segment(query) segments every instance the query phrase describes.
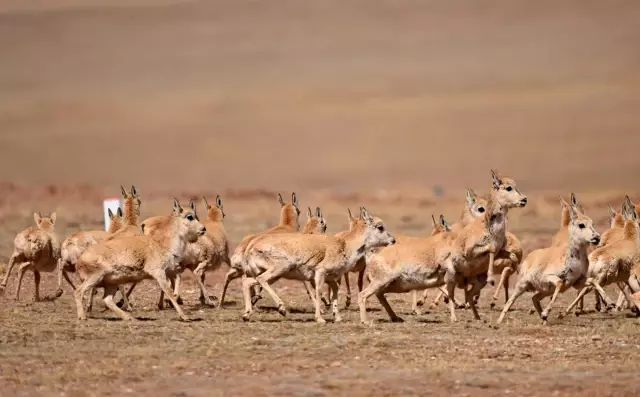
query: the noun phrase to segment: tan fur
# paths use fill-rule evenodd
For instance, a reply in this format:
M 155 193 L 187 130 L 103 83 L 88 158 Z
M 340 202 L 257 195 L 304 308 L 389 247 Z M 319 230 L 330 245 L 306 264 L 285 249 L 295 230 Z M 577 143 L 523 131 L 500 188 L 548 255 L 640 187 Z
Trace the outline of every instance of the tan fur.
M 582 206 L 577 200 L 573 192 L 572 194 L 571 192 L 570 203 L 567 203 L 564 198 L 560 197 L 561 207 L 561 220 L 560 227 L 559 231 L 555 234 L 552 240 L 551 246 L 561 246 L 565 245 L 568 241 L 568 227 L 570 223 L 570 208 L 572 207 L 576 208 L 579 212 L 584 213 L 584 210 Z
M 132 316 L 117 307 L 113 300 L 118 285 L 128 283 L 136 283 L 144 279 L 155 279 L 162 291 L 166 294 L 181 318 L 188 320 L 176 301 L 167 278 L 167 273 L 178 267 L 188 243 L 194 242 L 206 232 L 206 228 L 189 212 L 183 210 L 178 201 L 174 199 L 174 215 L 166 224 L 148 235 L 122 237 L 90 246 L 80 257 L 77 264 L 77 272 L 84 281 L 75 292 L 78 318 L 84 320 L 86 316 L 82 302 L 83 296 L 88 289 L 100 286 L 105 288 L 105 305 L 125 320 L 134 320 Z
M 122 210 L 118 208 L 117 213 L 113 214 L 109 208 L 108 215 L 111 221 L 108 231 L 98 230 L 77 232 L 70 235 L 64 240 L 61 246 L 61 254 L 63 265 L 64 277 L 74 291 L 75 287 L 69 278 L 67 272 L 75 272 L 77 260 L 87 247 L 103 240 L 120 229 L 123 225 Z
M 460 283 L 460 277 L 464 280 L 465 290 L 465 299 L 472 309 L 475 318 L 479 319 L 473 297 L 479 294 L 486 283 L 483 276 L 487 274 L 488 281 L 493 284 L 496 273 L 496 256 L 507 247 L 507 213 L 510 208 L 526 206 L 527 198 L 519 192 L 514 181 L 510 178 L 502 177 L 492 170 L 493 185 L 487 200 L 487 209 L 484 216 L 475 219 L 458 233 L 455 242 L 452 246 L 452 264 L 455 271 L 455 277 L 451 273 L 446 281 L 448 295 L 453 297 L 455 286 Z M 450 299 L 449 303 L 452 321 L 456 321 L 454 304 Z M 471 284 L 471 289 L 466 288 L 467 283 Z M 517 257 L 511 259 L 517 262 Z
M 62 268 L 60 248 L 60 243 L 55 231 L 56 213 L 54 212 L 48 217 L 43 217 L 38 213 L 34 213 L 35 227 L 30 227 L 17 234 L 14 240 L 14 251 L 9 261 L 8 268 L 4 278 L 0 287 L 0 295 L 4 292 L 8 279 L 15 264 L 20 264 L 18 278 L 15 293 L 15 300 L 19 300 L 19 294 L 24 273 L 28 270 L 33 271 L 35 284 L 34 298 L 35 302 L 40 301 L 39 289 L 40 285 L 40 273 L 44 272 L 50 273 L 58 269 L 58 283 L 55 297 L 59 297 L 62 293 Z
M 206 271 L 216 271 L 223 263 L 229 265 L 229 246 L 228 239 L 223 222 L 225 216 L 222 202 L 219 196 L 216 196 L 216 206 L 210 206 L 205 197 L 203 197 L 203 205 L 207 214 L 207 219 L 201 222 L 206 228 L 207 232 L 195 242 L 187 244 L 184 255 L 176 272 L 167 274 L 173 286 L 176 299 L 181 305 L 180 288 L 181 273 L 186 269 L 192 271 L 196 278 L 200 291 L 200 301 L 201 305 L 215 306 L 205 286 Z M 193 214 L 198 218 L 196 211 L 195 203 L 191 201 L 189 207 Z M 158 305 L 161 310 L 164 305 L 164 295 L 162 291 Z M 151 234 L 157 224 L 144 230 L 145 234 Z
M 358 296 L 361 322 L 367 322 L 366 301 L 371 295 L 375 295 L 386 311 L 392 321 L 399 322 L 404 321 L 394 313 L 384 295 L 388 293 L 400 293 L 437 287 L 443 285 L 446 272 L 446 267 L 442 265 L 450 250 L 449 246 L 455 239 L 456 234 L 451 232 L 442 232 L 429 237 L 407 241 L 390 246 L 367 258 L 367 272 L 370 283 Z
M 224 301 L 229 283 L 233 280 L 243 276 L 245 257 L 244 259 L 245 252 L 249 244 L 256 238 L 262 235 L 267 234 L 291 233 L 299 231 L 299 218 L 300 212 L 297 199 L 296 194 L 292 193 L 292 203 L 285 203 L 280 194 L 278 194 L 278 199 L 281 206 L 280 219 L 279 224 L 265 231 L 247 235 L 236 247 L 230 259 L 231 268 L 226 275 L 222 293 L 221 295 L 219 309 L 223 308 Z M 258 291 L 253 291 L 252 293 L 256 296 Z
M 126 192 L 124 188 L 121 185 L 121 192 L 123 197 L 124 203 L 123 226 L 116 232 L 107 237 L 106 240 L 113 240 L 121 237 L 141 235 L 143 234 L 141 227 L 139 224 L 140 211 L 141 201 L 137 192 L 136 188 L 132 185 L 130 192 Z
M 324 234 L 327 228 L 326 221 L 322 214 L 321 209 L 317 206 L 315 215 L 312 213 L 310 207 L 308 207 L 308 214 L 307 212 L 308 219 L 303 228 L 302 234 Z M 315 308 L 315 299 L 316 294 L 315 290 L 316 286 L 313 280 L 309 282 L 303 281 L 303 285 Z M 262 299 L 262 286 L 256 286 L 255 293 L 252 297 L 252 302 L 253 304 Z M 257 239 L 255 239 L 246 247 L 245 252 L 249 251 Z M 297 234 L 301 232 L 293 232 Z
M 377 297 L 393 321 L 400 321 L 387 302 L 384 294 L 389 292 L 400 293 L 420 289 L 439 287 L 446 284 L 451 314 L 451 321 L 458 321 L 455 315 L 454 292 L 455 287 L 464 288 L 471 282 L 472 289 L 465 289 L 465 299 L 469 302 L 475 317 L 479 319 L 472 297 L 477 295 L 486 282 L 486 274 L 491 266 L 496 253 L 503 249 L 506 242 L 506 215 L 508 208 L 526 205 L 526 198 L 518 192 L 514 181 L 508 178 L 502 178 L 493 170 L 493 188 L 489 197 L 487 209 L 483 217 L 476 218 L 457 233 L 441 233 L 428 238 L 387 248 L 371 259 L 374 265 L 369 272 L 371 282 L 367 288 L 359 294 L 361 321 L 366 322 L 366 299 L 373 295 Z M 485 260 L 488 254 L 490 261 Z
M 568 226 L 568 242 L 564 245 L 534 250 L 526 258 L 520 266 L 520 276 L 513 295 L 506 304 L 496 324 L 501 323 L 509 309 L 520 295 L 527 291 L 536 292 L 532 298 L 535 309 L 545 324 L 550 311 L 559 293 L 564 293 L 569 287 L 580 288 L 588 283 L 587 276 L 589 262 L 587 249 L 590 244 L 598 245 L 600 238 L 599 233 L 594 229 L 592 220 L 581 212 L 574 206 L 569 206 L 570 222 Z M 552 296 L 551 300 L 543 312 L 539 301 L 546 296 Z
M 506 246 L 496 254 L 494 261 L 494 275 L 500 275 L 500 280 L 493 296 L 492 301 L 497 300 L 500 289 L 504 287 L 505 295 L 505 303 L 509 297 L 509 280 L 511 275 L 518 270 L 518 267 L 522 260 L 523 254 L 522 244 L 515 235 L 507 231 L 506 234 Z M 468 188 L 466 198 L 466 206 L 458 220 L 455 224 L 451 226 L 452 231 L 460 231 L 475 219 L 484 216 L 487 206 L 487 199 L 480 197 L 472 190 Z M 430 309 L 436 306 L 444 294 L 442 290 L 431 303 Z M 478 302 L 479 294 L 473 297 L 476 304 Z M 491 301 L 491 307 L 493 308 L 495 303 Z M 425 297 L 427 291 L 425 289 Z
M 382 220 L 369 216 L 365 209 L 363 216 L 365 223 L 363 227 L 358 226 L 341 237 L 326 235 L 313 235 L 293 233 L 261 236 L 256 239 L 246 253 L 247 258 L 245 273 L 247 277 L 243 282 L 243 293 L 245 304 L 243 319 L 248 320 L 252 312 L 250 289 L 258 283 L 270 294 L 282 315 L 286 314 L 286 307 L 270 285 L 281 278 L 316 282 L 316 322 L 323 323 L 321 307 L 320 286 L 326 282 L 331 286 L 334 321 L 342 321 L 338 308 L 338 280 L 361 258 L 368 249 L 395 243 L 395 239 L 386 229 Z
M 640 241 L 638 230 L 638 218 L 634 207 L 628 199 L 624 208 L 626 220 L 623 229 L 623 238 L 596 249 L 589 256 L 589 262 L 588 277 L 593 279 L 593 283 L 589 284 L 581 291 L 576 300 L 567 310 L 571 310 L 575 304 L 579 303 L 583 296 L 596 286 L 598 290 L 607 307 L 612 307 L 613 303 L 604 292 L 598 286 L 603 287 L 612 283 L 616 283 L 630 305 L 635 305 L 627 287 L 638 293 L 636 277 L 633 273 L 638 259 L 638 248 Z M 631 288 L 632 284 L 637 288 Z M 639 311 L 640 306 L 636 306 Z

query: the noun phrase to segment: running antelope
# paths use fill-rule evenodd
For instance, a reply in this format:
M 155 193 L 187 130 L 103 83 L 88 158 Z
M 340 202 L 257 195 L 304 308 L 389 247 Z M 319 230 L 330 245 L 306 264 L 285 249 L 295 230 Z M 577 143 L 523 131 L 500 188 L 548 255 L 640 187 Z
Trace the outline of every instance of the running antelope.
M 35 227 L 30 227 L 17 234 L 14 240 L 14 251 L 9 261 L 7 271 L 3 280 L 0 286 L 0 295 L 4 292 L 8 279 L 15 264 L 20 264 L 15 293 L 15 300 L 19 300 L 19 295 L 23 277 L 26 271 L 30 270 L 34 272 L 34 280 L 35 284 L 34 299 L 36 302 L 40 301 L 40 296 L 39 292 L 41 276 L 41 272 L 51 273 L 58 269 L 58 283 L 55 298 L 62 296 L 62 267 L 60 249 L 60 242 L 55 232 L 56 212 L 52 213 L 49 217 L 43 217 L 39 212 L 33 214 L 36 225 Z
M 635 276 L 632 272 L 636 265 L 639 251 L 640 237 L 638 230 L 638 217 L 634 207 L 627 196 L 624 209 L 626 220 L 623 229 L 623 238 L 607 245 L 596 249 L 589 255 L 589 266 L 587 274 L 590 282 L 582 289 L 574 302 L 566 310 L 566 314 L 581 300 L 584 295 L 595 287 L 600 294 L 607 307 L 612 307 L 613 303 L 602 288 L 608 284 L 616 283 L 630 305 L 640 311 L 640 306 L 631 297 L 628 288 L 635 293 L 640 291 L 640 287 Z
M 268 292 L 277 305 L 280 314 L 286 315 L 286 307 L 270 285 L 282 278 L 316 282 L 316 293 L 315 318 L 318 323 L 326 322 L 321 314 L 321 306 L 320 287 L 326 282 L 331 286 L 332 292 L 331 300 L 334 318 L 337 323 L 342 320 L 338 307 L 338 280 L 363 257 L 367 249 L 394 244 L 396 239 L 387 231 L 382 219 L 371 217 L 363 208 L 364 225 L 358 225 L 343 236 L 297 234 L 293 233 L 261 236 L 254 241 L 251 249 L 247 251 L 247 277 L 243 281 L 243 293 L 245 304 L 244 320 L 249 320 L 252 310 L 250 290 L 254 285 L 259 284 Z
M 84 281 L 75 291 L 78 319 L 87 320 L 82 301 L 84 293 L 89 289 L 101 286 L 105 289 L 104 304 L 124 320 L 134 320 L 132 316 L 118 307 L 112 300 L 118 285 L 131 282 L 136 283 L 146 279 L 154 279 L 171 302 L 182 320 L 189 321 L 176 301 L 166 274 L 179 266 L 188 243 L 192 243 L 206 233 L 206 229 L 191 212 L 184 211 L 178 201 L 174 199 L 174 214 L 164 225 L 149 235 L 122 237 L 91 246 L 82 254 L 77 263 L 77 271 Z
M 203 196 L 203 205 L 207 214 L 207 219 L 201 222 L 206 228 L 207 232 L 195 242 L 187 244 L 184 254 L 177 272 L 168 275 L 173 287 L 177 302 L 182 305 L 182 300 L 180 296 L 180 289 L 181 273 L 187 268 L 195 275 L 200 291 L 200 305 L 215 306 L 205 286 L 205 272 L 217 270 L 223 263 L 229 265 L 229 244 L 223 221 L 225 216 L 223 204 L 221 198 L 216 196 L 215 206 L 211 206 Z M 152 226 L 144 226 L 144 233 L 148 235 L 154 232 L 158 222 L 154 222 Z M 196 210 L 195 203 L 191 200 L 189 207 L 195 217 L 199 220 Z M 160 299 L 158 305 L 161 310 L 164 306 L 164 294 L 161 290 Z
M 259 236 L 266 234 L 270 234 L 291 233 L 299 231 L 299 219 L 300 211 L 298 207 L 298 202 L 296 194 L 292 192 L 292 199 L 291 203 L 285 203 L 280 194 L 278 194 L 278 199 L 281 206 L 280 219 L 279 224 L 265 231 L 252 234 L 245 237 L 235 249 L 230 259 L 231 269 L 227 272 L 220 300 L 219 309 L 223 308 L 227 289 L 230 282 L 235 279 L 242 277 L 244 273 L 245 259 L 245 251 L 250 242 Z M 257 289 L 251 292 L 254 305 L 257 301 L 259 296 Z
M 579 211 L 577 207 L 572 205 L 568 207 L 570 221 L 567 228 L 568 242 L 563 245 L 534 250 L 526 257 L 520 267 L 520 276 L 514 292 L 504 307 L 498 320 L 497 325 L 502 322 L 507 312 L 517 298 L 525 292 L 535 292 L 532 298 L 533 304 L 544 323 L 546 324 L 549 313 L 559 293 L 564 293 L 569 287 L 582 288 L 587 282 L 587 274 L 589 266 L 589 262 L 587 249 L 590 244 L 597 245 L 600 241 L 600 234 L 594 229 L 592 220 L 587 216 Z M 548 305 L 543 311 L 540 303 L 541 299 L 551 295 L 551 300 Z

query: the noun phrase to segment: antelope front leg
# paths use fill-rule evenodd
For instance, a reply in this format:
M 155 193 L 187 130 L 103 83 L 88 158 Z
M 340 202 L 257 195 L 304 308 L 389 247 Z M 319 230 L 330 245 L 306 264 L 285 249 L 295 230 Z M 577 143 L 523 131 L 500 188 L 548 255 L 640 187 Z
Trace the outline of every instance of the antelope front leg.
M 454 296 L 456 283 L 454 282 L 449 282 L 446 287 L 447 287 L 447 291 L 446 291 L 449 298 L 450 320 L 452 322 L 457 322 L 457 318 L 455 312 L 456 306 L 453 298 Z
M 315 274 L 315 283 L 317 287 L 316 290 L 316 303 L 315 318 L 318 323 L 326 323 L 326 320 L 322 316 L 320 305 L 321 299 L 320 292 L 320 288 L 325 282 L 325 273 L 321 270 L 317 270 Z
M 492 298 L 490 306 L 492 310 L 495 306 L 495 302 L 498 298 L 501 288 L 505 287 L 505 304 L 508 299 L 508 281 L 510 276 L 513 272 L 512 268 L 507 266 L 503 269 L 499 283 Z
M 515 286 L 515 290 L 513 294 L 507 302 L 504 307 L 496 323 L 496 325 L 500 324 L 503 320 L 506 314 L 517 299 L 520 296 L 526 291 L 526 285 L 519 283 Z M 534 305 L 536 302 L 534 299 Z M 538 303 L 539 306 L 539 300 Z
M 332 310 L 335 322 L 342 322 L 342 318 L 339 312 L 338 296 L 339 290 L 339 284 L 335 280 L 327 281 L 327 282 L 330 287 L 331 291 L 331 298 Z
M 566 315 L 570 313 L 570 312 L 578 303 L 582 302 L 584 296 L 594 288 L 590 285 L 590 284 L 586 284 L 579 293 L 575 300 L 568 306 L 563 315 Z
M 417 290 L 416 291 L 415 289 L 411 291 L 412 299 L 412 310 L 411 314 L 415 315 L 419 315 L 421 314 L 419 311 L 418 307 L 419 307 L 418 303 Z
M 548 281 L 555 284 L 555 289 L 552 297 L 549 303 L 543 312 L 542 311 L 541 317 L 544 323 L 547 323 L 547 319 L 550 311 L 562 288 L 564 284 L 562 280 L 556 276 L 549 276 Z
M 489 252 L 489 256 L 488 275 L 488 281 L 491 286 L 495 286 L 494 262 L 495 258 L 495 247 L 492 246 Z
M 349 272 L 345 272 L 344 277 L 346 287 L 347 291 L 346 299 L 345 304 L 345 309 L 346 309 L 350 306 L 351 302 L 351 292 L 350 287 Z
M 58 259 L 57 262 L 57 267 L 58 283 L 56 291 L 54 295 L 54 298 L 59 298 L 63 293 L 62 285 L 63 279 L 64 270 L 63 269 L 63 263 L 62 259 Z
M 212 307 L 216 306 L 215 305 L 208 292 L 205 285 L 205 279 L 206 263 L 201 263 L 193 272 L 196 277 L 200 290 L 200 301 L 201 305 L 206 305 Z
M 160 287 L 162 292 L 165 294 L 172 304 L 177 312 L 180 318 L 184 321 L 189 321 L 189 319 L 184 313 L 180 307 L 170 287 L 171 287 L 170 282 L 168 281 L 166 273 L 164 269 L 159 269 L 152 275 Z

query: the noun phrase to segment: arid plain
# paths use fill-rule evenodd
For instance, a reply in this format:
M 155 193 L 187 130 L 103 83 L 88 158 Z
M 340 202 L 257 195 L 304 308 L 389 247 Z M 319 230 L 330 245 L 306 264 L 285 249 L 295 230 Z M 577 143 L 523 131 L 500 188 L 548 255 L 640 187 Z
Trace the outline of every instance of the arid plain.
M 421 236 L 431 232 L 431 214 L 444 214 L 451 223 L 459 216 L 467 186 L 485 194 L 491 185 L 490 167 L 515 179 L 530 203 L 510 215 L 508 228 L 522 240 L 525 253 L 548 244 L 560 224 L 559 196 L 575 192 L 600 231 L 607 229 L 607 203 L 619 208 L 626 193 L 639 203 L 640 141 L 640 3 L 633 1 L 368 1 L 206 1 L 0 0 L 0 266 L 6 267 L 15 234 L 33 224 L 32 212 L 58 212 L 57 231 L 62 239 L 73 231 L 103 228 L 101 202 L 134 183 L 142 200 L 142 218 L 170 213 L 172 195 L 182 200 L 220 194 L 225 205 L 225 226 L 234 247 L 244 236 L 276 224 L 279 206 L 275 194 L 296 192 L 303 208 L 322 206 L 331 234 L 347 228 L 346 210 L 363 206 L 385 220 L 391 232 Z M 480 323 L 463 309 L 458 323 L 450 325 L 444 305 L 417 317 L 410 314 L 410 295 L 391 295 L 390 302 L 406 322 L 392 325 L 374 298 L 369 301 L 374 327 L 359 325 L 355 300 L 341 324 L 316 325 L 311 304 L 299 283 L 281 281 L 274 285 L 292 311 L 283 319 L 266 295 L 251 322 L 243 324 L 239 281 L 230 286 L 229 304 L 221 311 L 199 307 L 197 286 L 189 272 L 185 278 L 185 311 L 200 322 L 180 323 L 172 309 L 156 310 L 157 288 L 152 282 L 142 284 L 131 296 L 140 322 L 129 324 L 118 320 L 99 303 L 88 322 L 78 322 L 70 288 L 55 302 L 32 303 L 32 273 L 27 273 L 20 303 L 13 301 L 14 274 L 0 303 L 0 394 L 10 396 L 86 396 L 138 394 L 159 396 L 262 395 L 418 395 L 637 396 L 638 321 L 628 313 L 594 313 L 592 296 L 587 297 L 587 315 L 558 320 L 554 314 L 548 327 L 529 314 L 530 293 L 523 296 L 498 330 L 491 326 L 500 314 L 487 306 L 493 289 L 487 286 L 480 301 Z M 218 297 L 226 268 L 207 275 L 206 285 Z M 44 295 L 55 291 L 55 275 L 43 275 Z M 559 300 L 558 311 L 576 296 L 572 290 Z

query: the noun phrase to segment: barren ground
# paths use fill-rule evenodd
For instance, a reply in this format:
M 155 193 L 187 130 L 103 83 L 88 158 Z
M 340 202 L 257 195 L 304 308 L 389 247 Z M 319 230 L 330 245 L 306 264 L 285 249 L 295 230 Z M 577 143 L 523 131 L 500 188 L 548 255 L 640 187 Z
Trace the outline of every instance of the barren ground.
M 32 224 L 32 211 L 57 211 L 61 238 L 75 231 L 102 228 L 101 199 L 119 194 L 119 185 L 135 184 L 143 198 L 142 217 L 170 212 L 171 199 L 222 195 L 232 247 L 245 235 L 273 225 L 277 220 L 276 192 L 297 192 L 304 208 L 322 206 L 332 234 L 347 227 L 346 208 L 362 205 L 387 221 L 391 232 L 420 236 L 430 233 L 430 215 L 442 213 L 453 223 L 459 213 L 465 186 L 486 193 L 491 166 L 516 179 L 531 205 L 510 215 L 510 229 L 521 239 L 526 253 L 549 242 L 559 223 L 558 195 L 575 191 L 602 232 L 606 227 L 606 203 L 619 207 L 625 192 L 638 202 L 640 80 L 640 4 L 634 0 L 596 1 L 403 1 L 206 1 L 0 0 L 0 263 L 6 267 L 15 234 Z M 596 313 L 556 320 L 546 327 L 528 313 L 531 297 L 524 294 L 499 330 L 490 326 L 499 313 L 488 310 L 489 287 L 484 292 L 479 323 L 463 310 L 458 324 L 450 324 L 443 306 L 419 317 L 410 315 L 409 296 L 392 296 L 391 303 L 407 322 L 391 325 L 375 299 L 369 300 L 374 326 L 359 325 L 355 305 L 348 310 L 343 324 L 315 325 L 311 305 L 298 282 L 280 282 L 275 286 L 292 311 L 282 319 L 267 296 L 250 323 L 241 322 L 239 283 L 232 284 L 229 305 L 222 310 L 198 307 L 196 285 L 186 276 L 185 307 L 195 322 L 181 323 L 173 310 L 156 310 L 157 289 L 149 282 L 133 292 L 134 316 L 146 320 L 127 325 L 98 305 L 90 321 L 77 322 L 70 288 L 55 302 L 31 303 L 32 275 L 26 275 L 20 303 L 13 301 L 16 270 L 0 302 L 0 394 L 10 396 L 80 396 L 138 394 L 176 397 L 222 395 L 543 395 L 637 396 L 638 322 L 624 313 Z M 224 268 L 208 275 L 210 292 L 219 296 Z M 54 292 L 55 276 L 43 275 L 44 295 Z M 576 295 L 572 291 L 560 299 L 558 311 Z

